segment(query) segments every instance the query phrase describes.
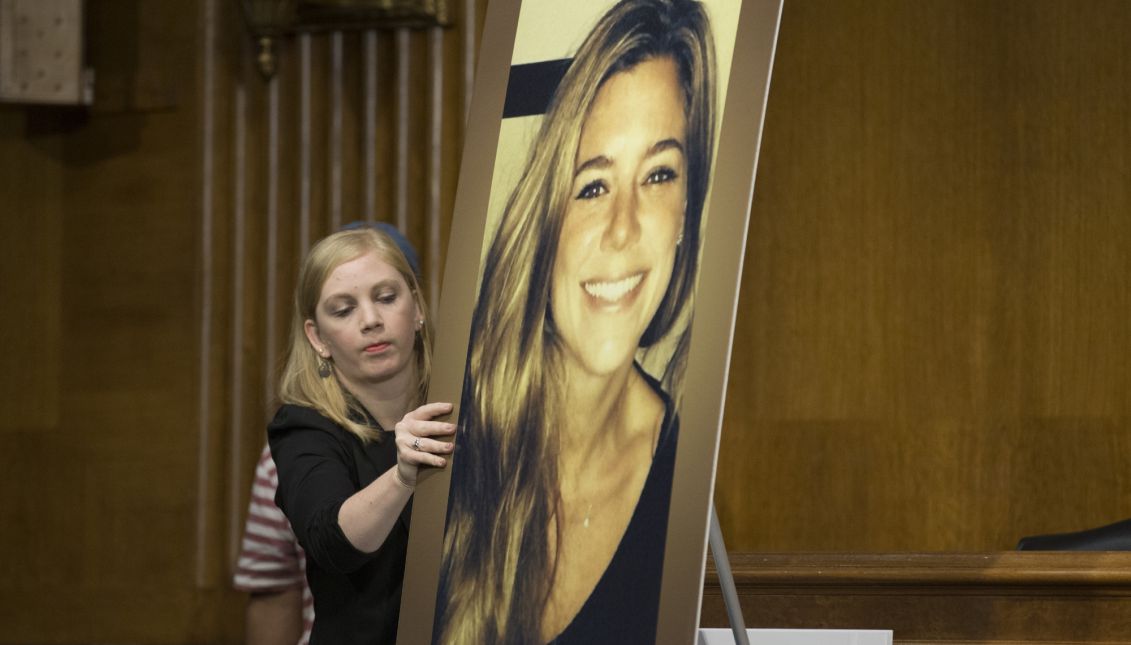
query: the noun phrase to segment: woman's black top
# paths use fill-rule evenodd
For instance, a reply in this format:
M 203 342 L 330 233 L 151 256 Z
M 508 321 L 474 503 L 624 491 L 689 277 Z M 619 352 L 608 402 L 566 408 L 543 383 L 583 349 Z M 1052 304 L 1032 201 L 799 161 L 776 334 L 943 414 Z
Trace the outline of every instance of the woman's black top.
M 395 642 L 407 548 L 411 501 L 406 507 L 381 547 L 373 553 L 362 553 L 349 542 L 338 524 L 338 512 L 343 502 L 396 464 L 396 451 L 391 433 L 380 442 L 365 442 L 313 409 L 284 404 L 268 427 L 268 438 L 280 480 L 275 502 L 286 514 L 307 557 L 307 577 L 315 604 L 315 618 L 310 645 L 382 644 Z
M 664 402 L 665 414 L 651 466 L 635 509 L 624 534 L 608 566 L 589 597 L 569 625 L 552 641 L 550 645 L 644 644 L 655 643 L 661 581 L 679 425 L 672 401 L 659 384 L 642 370 L 638 370 Z

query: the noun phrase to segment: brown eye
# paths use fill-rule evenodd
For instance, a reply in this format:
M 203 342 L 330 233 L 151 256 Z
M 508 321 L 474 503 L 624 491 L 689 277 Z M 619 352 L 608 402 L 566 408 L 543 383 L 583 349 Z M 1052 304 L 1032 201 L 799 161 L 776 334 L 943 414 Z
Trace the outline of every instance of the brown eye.
M 583 187 L 575 198 L 576 199 L 593 199 L 609 192 L 605 184 L 602 180 L 596 180 L 591 182 L 590 182 Z
M 665 166 L 652 171 L 645 179 L 644 184 L 658 184 L 667 183 L 673 181 L 679 177 L 679 175 L 674 169 Z

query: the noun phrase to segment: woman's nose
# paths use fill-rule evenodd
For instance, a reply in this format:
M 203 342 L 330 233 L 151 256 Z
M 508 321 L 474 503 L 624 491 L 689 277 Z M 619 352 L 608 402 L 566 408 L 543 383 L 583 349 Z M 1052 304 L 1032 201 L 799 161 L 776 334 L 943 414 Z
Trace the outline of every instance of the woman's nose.
M 367 303 L 362 305 L 361 309 L 363 330 L 367 331 L 381 326 L 382 322 L 382 318 L 378 309 L 375 303 Z
M 640 235 L 640 200 L 636 191 L 632 189 L 620 192 L 613 201 L 608 225 L 602 239 L 602 246 L 611 250 L 623 249 L 636 241 Z

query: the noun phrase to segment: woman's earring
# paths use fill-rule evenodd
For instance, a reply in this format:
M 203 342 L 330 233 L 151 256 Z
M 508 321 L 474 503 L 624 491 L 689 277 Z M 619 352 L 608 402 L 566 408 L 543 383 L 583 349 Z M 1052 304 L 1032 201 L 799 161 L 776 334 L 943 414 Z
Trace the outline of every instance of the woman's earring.
M 418 319 L 416 322 L 416 330 L 419 331 L 423 328 L 424 323 L 424 319 Z
M 324 379 L 330 377 L 332 373 L 331 365 L 328 359 L 324 357 L 320 357 L 318 369 L 318 373 L 320 377 Z

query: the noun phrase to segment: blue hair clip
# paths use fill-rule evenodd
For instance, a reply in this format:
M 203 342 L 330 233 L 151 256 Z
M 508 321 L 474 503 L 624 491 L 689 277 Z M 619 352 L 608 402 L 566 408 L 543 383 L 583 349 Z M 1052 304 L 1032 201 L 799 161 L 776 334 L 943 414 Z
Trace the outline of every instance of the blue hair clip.
M 381 222 L 353 221 L 342 226 L 341 231 L 371 228 L 383 232 L 392 239 L 405 257 L 417 278 L 422 278 L 417 251 L 400 230 L 387 222 Z

